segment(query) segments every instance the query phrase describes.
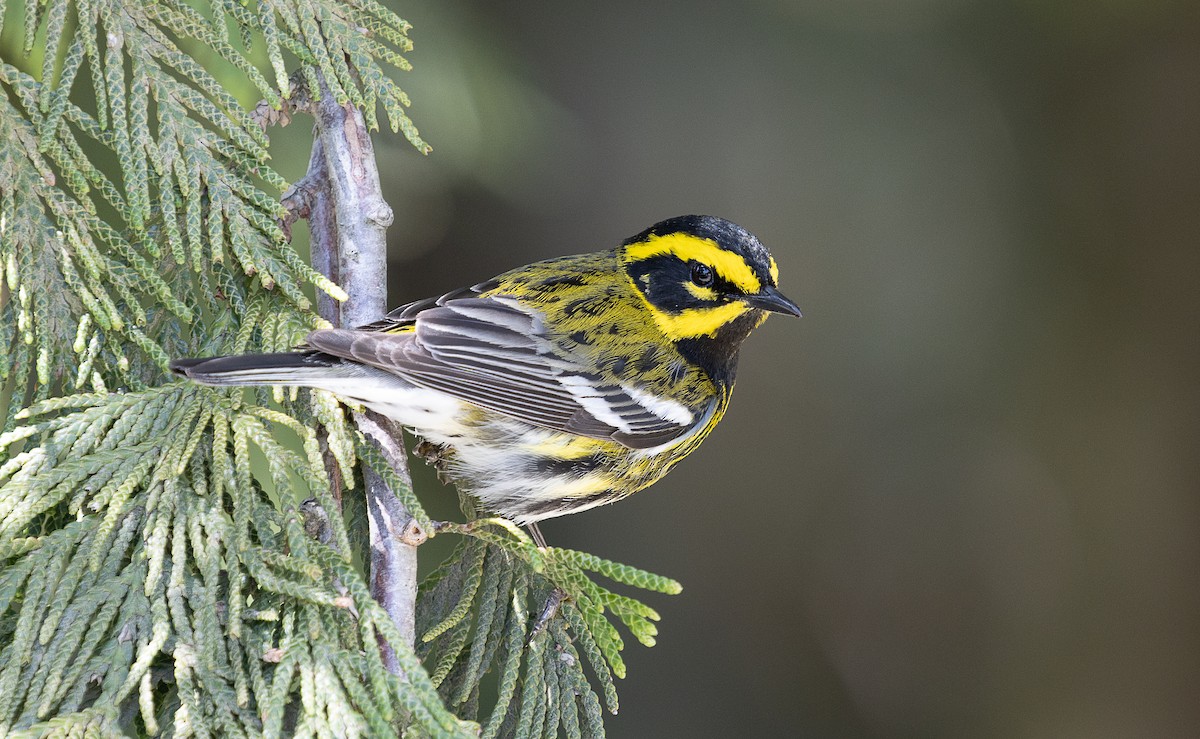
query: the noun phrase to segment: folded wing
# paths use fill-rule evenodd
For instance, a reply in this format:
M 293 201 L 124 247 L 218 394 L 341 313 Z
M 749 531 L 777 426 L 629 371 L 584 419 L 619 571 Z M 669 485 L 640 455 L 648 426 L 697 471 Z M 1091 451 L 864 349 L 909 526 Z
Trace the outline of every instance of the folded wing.
M 306 341 L 311 348 L 391 372 L 415 384 L 439 390 L 479 406 L 541 427 L 601 439 L 612 439 L 628 447 L 640 449 L 664 444 L 691 429 L 697 416 L 684 405 L 623 384 L 604 380 L 557 347 L 547 335 L 539 315 L 504 297 L 464 297 L 425 307 L 408 318 L 416 328 L 399 333 L 375 330 L 315 330 Z

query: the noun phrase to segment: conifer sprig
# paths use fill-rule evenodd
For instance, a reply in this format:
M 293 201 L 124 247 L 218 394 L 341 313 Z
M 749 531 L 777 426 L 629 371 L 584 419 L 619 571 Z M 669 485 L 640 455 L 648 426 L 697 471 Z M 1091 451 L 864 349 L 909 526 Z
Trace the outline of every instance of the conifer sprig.
M 413 491 L 389 478 L 390 468 L 348 422 L 347 409 L 325 392 L 217 391 L 171 382 L 164 373 L 170 357 L 289 349 L 321 322 L 310 307 L 313 290 L 344 300 L 342 289 L 312 269 L 287 243 L 279 197 L 288 184 L 272 167 L 264 116 L 248 113 L 258 96 L 266 108 L 293 112 L 325 82 L 336 101 L 358 107 L 375 129 L 379 112 L 421 152 L 429 151 L 406 113 L 409 102 L 388 69 L 408 70 L 409 25 L 375 0 L 14 0 L 9 2 L 27 59 L 0 59 L 0 734 L 22 736 L 145 734 L 393 736 L 403 728 L 418 736 L 603 736 L 601 701 L 616 712 L 614 678 L 625 675 L 617 623 L 645 645 L 654 643 L 656 612 L 594 580 L 592 572 L 626 586 L 678 593 L 675 581 L 579 552 L 538 548 L 524 531 L 503 519 L 486 518 L 440 527 L 463 535 L 463 545 L 423 583 L 417 610 L 419 650 L 409 649 L 388 614 L 373 601 L 330 478 L 338 479 L 341 496 L 357 495 L 364 467 L 385 476 L 424 531 L 437 532 Z M 310 498 L 328 516 L 327 538 L 310 538 L 298 502 Z M 393 648 L 402 676 L 387 671 L 379 639 Z M 557 616 L 542 620 L 546 603 L 562 601 Z

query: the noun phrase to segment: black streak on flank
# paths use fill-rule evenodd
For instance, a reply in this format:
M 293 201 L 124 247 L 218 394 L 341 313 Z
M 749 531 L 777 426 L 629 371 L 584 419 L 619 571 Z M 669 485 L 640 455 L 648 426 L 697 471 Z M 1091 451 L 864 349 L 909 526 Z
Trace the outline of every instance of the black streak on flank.
M 583 345 L 588 345 L 593 343 L 586 332 L 581 330 L 570 334 L 569 338 L 576 343 Z
M 606 459 L 602 454 L 593 454 L 578 459 L 568 460 L 544 457 L 540 457 L 533 461 L 536 474 L 550 476 L 560 476 L 581 477 L 600 468 Z
M 514 503 L 522 515 L 542 515 L 548 513 L 559 513 L 565 511 L 569 511 L 595 504 L 602 504 L 618 500 L 624 496 L 614 490 L 604 490 L 576 498 L 565 498 L 531 502 L 519 501 Z
M 622 496 L 614 490 L 603 490 L 578 498 L 570 499 L 568 504 L 564 507 L 571 508 L 589 505 L 598 502 L 602 504 L 620 499 Z

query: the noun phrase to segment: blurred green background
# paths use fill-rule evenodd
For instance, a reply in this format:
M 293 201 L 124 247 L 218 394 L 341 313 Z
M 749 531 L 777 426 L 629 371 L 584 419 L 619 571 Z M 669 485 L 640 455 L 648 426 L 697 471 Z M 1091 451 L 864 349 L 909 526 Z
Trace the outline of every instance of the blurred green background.
M 662 482 L 624 502 L 542 525 L 549 540 L 681 579 L 683 595 L 647 597 L 663 616 L 657 647 L 630 645 L 612 737 L 1187 737 L 1200 735 L 1200 452 L 1200 5 L 1191 0 L 985 0 L 536 3 L 385 0 L 415 26 L 414 71 L 399 78 L 433 154 L 422 158 L 399 135 L 381 134 L 375 144 L 396 224 L 391 228 L 393 305 L 472 283 L 537 258 L 607 248 L 663 218 L 696 211 L 729 217 L 759 235 L 780 262 L 783 290 L 806 310 L 802 321 L 773 318 L 747 342 L 731 412 L 703 448 Z M 306 121 L 272 133 L 275 163 L 292 180 L 304 173 L 311 139 Z M 433 494 L 428 507 L 443 514 L 453 496 Z
M 656 648 L 628 647 L 621 713 L 608 724 L 613 737 L 1179 737 L 1200 735 L 1199 461 L 1200 299 L 1200 6 L 1193 2 L 890 1 L 701 3 L 534 3 L 396 0 L 392 6 L 415 25 L 414 71 L 401 79 L 433 155 L 422 159 L 396 135 L 378 139 L 385 188 L 397 214 L 391 232 L 393 305 L 463 285 L 538 258 L 610 247 L 661 218 L 694 211 L 730 217 L 756 233 L 777 256 L 785 292 L 806 310 L 802 321 L 773 318 L 745 346 L 733 410 L 703 448 L 661 483 L 620 504 L 544 524 L 549 540 L 676 576 L 684 594 L 649 599 L 664 617 Z

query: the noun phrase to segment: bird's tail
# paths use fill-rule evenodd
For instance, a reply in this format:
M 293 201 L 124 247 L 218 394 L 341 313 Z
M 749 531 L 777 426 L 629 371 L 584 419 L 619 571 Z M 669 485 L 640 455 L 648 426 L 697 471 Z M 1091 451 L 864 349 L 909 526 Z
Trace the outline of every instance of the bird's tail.
M 178 359 L 171 362 L 170 368 L 173 373 L 203 385 L 218 386 L 252 386 L 263 385 L 320 386 L 329 380 L 344 374 L 353 374 L 353 369 L 334 357 L 316 352 L 293 352 L 289 353 L 257 354 Z

